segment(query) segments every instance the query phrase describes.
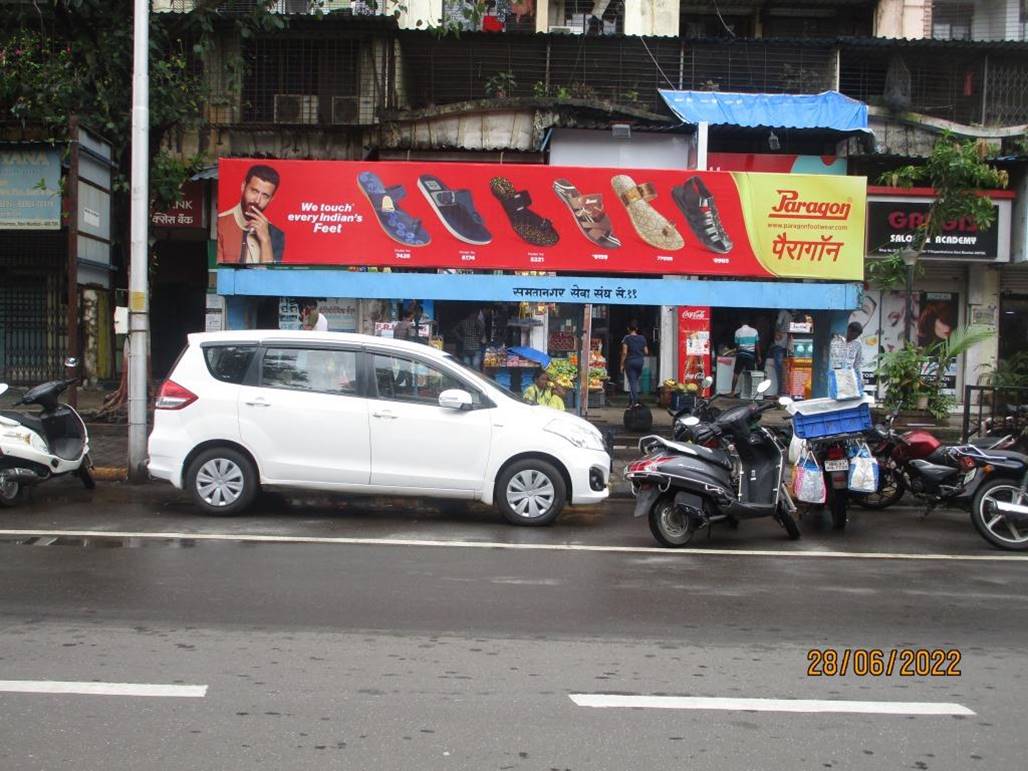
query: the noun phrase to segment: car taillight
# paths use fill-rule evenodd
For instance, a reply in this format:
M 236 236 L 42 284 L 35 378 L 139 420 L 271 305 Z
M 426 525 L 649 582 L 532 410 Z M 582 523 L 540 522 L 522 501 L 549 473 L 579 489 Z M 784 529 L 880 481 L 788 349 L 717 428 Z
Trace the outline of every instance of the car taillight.
M 180 385 L 169 379 L 163 383 L 157 395 L 154 409 L 171 410 L 180 410 L 198 400 L 197 395 Z

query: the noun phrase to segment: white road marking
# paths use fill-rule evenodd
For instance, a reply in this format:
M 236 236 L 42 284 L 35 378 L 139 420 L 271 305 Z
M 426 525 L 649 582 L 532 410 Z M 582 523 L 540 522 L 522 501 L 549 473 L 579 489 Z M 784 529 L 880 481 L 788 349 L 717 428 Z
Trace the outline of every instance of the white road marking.
M 641 696 L 610 694 L 569 694 L 570 699 L 578 706 L 597 708 L 632 708 L 698 710 L 714 710 L 805 713 L 850 713 L 896 715 L 953 715 L 972 716 L 977 714 L 963 705 L 952 703 L 864 701 L 801 699 Z
M 145 683 L 118 683 L 30 680 L 1 680 L 0 685 L 0 693 L 68 694 L 85 695 L 152 697 L 205 698 L 208 685 L 149 684 Z
M 659 547 L 642 547 L 575 544 L 540 544 L 450 540 L 306 536 L 218 533 L 105 531 L 99 530 L 30 530 L 0 529 L 0 537 L 132 538 L 137 539 L 212 541 L 285 544 L 369 545 L 377 546 L 439 547 L 536 551 L 569 551 L 635 554 L 655 554 L 670 558 L 676 555 L 703 556 L 737 556 L 807 558 L 841 558 L 879 560 L 1021 562 L 1028 561 L 1028 555 L 961 554 L 868 552 L 853 552 L 803 549 L 791 550 L 774 550 L 696 548 L 670 549 Z

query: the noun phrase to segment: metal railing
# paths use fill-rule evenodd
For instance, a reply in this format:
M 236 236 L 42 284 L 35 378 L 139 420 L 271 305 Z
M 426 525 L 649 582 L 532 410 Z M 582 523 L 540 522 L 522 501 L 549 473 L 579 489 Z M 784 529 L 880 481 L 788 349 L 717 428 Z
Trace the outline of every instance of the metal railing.
M 1028 421 L 1028 387 L 1002 387 L 966 385 L 964 389 L 964 401 L 961 433 L 962 441 L 967 442 L 970 436 L 984 433 L 982 429 L 983 423 L 987 417 L 992 418 L 993 425 L 997 425 L 998 421 L 1012 421 L 1014 428 L 1022 429 Z

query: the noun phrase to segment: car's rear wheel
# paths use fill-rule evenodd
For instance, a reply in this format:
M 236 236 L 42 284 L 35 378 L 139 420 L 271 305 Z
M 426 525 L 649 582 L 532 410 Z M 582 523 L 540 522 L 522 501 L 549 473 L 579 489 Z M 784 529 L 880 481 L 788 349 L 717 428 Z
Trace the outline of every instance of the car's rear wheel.
M 509 523 L 524 526 L 542 526 L 550 524 L 558 517 L 565 503 L 567 491 L 563 477 L 553 464 L 540 459 L 527 459 L 510 464 L 497 478 L 495 499 L 497 507 Z
M 229 447 L 217 447 L 206 450 L 198 455 L 189 466 L 186 477 L 187 486 L 193 499 L 205 513 L 220 516 L 232 516 L 245 510 L 253 501 L 257 493 L 258 483 L 256 471 L 250 459 L 240 452 Z

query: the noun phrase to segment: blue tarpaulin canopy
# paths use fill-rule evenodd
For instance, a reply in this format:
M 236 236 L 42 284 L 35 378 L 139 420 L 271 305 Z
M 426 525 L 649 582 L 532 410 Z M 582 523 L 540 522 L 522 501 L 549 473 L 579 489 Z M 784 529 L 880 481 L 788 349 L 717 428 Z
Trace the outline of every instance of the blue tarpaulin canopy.
M 685 123 L 694 124 L 705 122 L 710 124 L 755 127 L 810 129 L 831 129 L 844 132 L 859 131 L 869 132 L 867 105 L 835 91 L 826 91 L 819 94 L 777 94 L 660 90 L 660 94 L 672 111 Z
M 546 353 L 534 348 L 525 346 L 507 348 L 510 351 L 521 357 L 537 363 L 544 367 L 549 365 L 551 358 Z

